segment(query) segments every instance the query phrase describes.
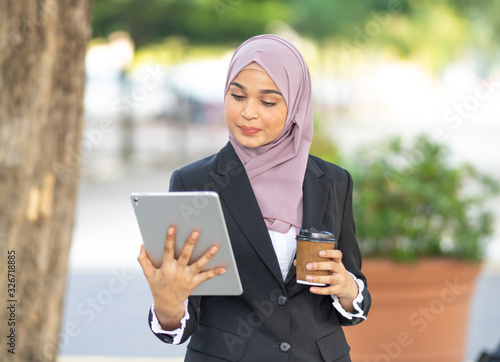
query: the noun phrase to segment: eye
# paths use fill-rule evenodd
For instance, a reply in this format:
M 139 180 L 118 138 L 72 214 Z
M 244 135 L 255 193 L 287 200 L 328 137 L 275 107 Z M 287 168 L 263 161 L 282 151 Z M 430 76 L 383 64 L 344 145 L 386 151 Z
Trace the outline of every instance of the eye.
M 235 100 L 239 102 L 240 101 L 242 101 L 245 97 L 240 95 L 232 94 L 231 95 Z
M 264 106 L 267 107 L 272 107 L 276 105 L 277 103 L 275 102 L 271 102 L 261 101 Z

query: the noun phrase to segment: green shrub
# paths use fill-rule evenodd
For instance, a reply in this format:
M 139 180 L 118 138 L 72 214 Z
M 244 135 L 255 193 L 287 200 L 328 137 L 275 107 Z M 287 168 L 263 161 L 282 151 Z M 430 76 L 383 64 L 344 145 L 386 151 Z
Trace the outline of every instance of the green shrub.
M 400 138 L 394 138 L 379 145 L 364 149 L 357 153 L 356 164 L 349 168 L 353 175 L 354 183 L 354 193 L 353 206 L 358 242 L 364 255 L 378 257 L 390 257 L 396 260 L 415 260 L 423 256 L 446 256 L 479 262 L 483 257 L 486 242 L 493 232 L 493 214 L 486 209 L 486 204 L 499 190 L 499 184 L 490 177 L 479 172 L 470 165 L 455 166 L 450 162 L 448 148 L 431 140 L 429 136 L 420 135 L 409 145 L 405 145 Z
M 342 163 L 340 154 L 338 149 L 334 142 L 328 137 L 324 129 L 325 128 L 323 122 L 319 118 L 315 117 L 314 120 L 314 134 L 311 146 L 309 152 L 310 154 L 318 157 L 326 161 L 333 163 L 338 164 Z

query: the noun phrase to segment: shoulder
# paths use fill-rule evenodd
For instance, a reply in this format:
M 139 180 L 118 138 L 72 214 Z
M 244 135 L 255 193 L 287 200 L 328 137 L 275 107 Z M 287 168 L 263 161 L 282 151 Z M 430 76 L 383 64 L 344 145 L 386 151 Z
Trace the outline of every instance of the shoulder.
M 187 190 L 200 190 L 209 189 L 212 182 L 210 175 L 216 173 L 224 172 L 229 165 L 233 165 L 239 161 L 231 145 L 229 143 L 217 153 L 189 164 L 173 172 L 170 183 L 171 187 L 171 190 L 178 190 L 182 189 Z
M 170 181 L 170 191 L 177 191 L 202 190 L 207 189 L 210 179 L 209 175 L 213 170 L 218 154 L 215 154 L 192 163 L 174 171 L 172 174 Z
M 183 176 L 190 177 L 198 176 L 198 175 L 209 172 L 208 170 L 213 169 L 217 163 L 218 154 L 219 153 L 212 155 L 194 162 L 182 167 L 175 171 L 176 172 Z
M 348 184 L 352 183 L 352 178 L 349 172 L 345 169 L 335 164 L 326 161 L 320 158 L 315 156 L 309 155 L 308 165 L 308 169 L 315 173 L 323 173 L 323 176 L 330 178 L 336 183 L 343 183 Z

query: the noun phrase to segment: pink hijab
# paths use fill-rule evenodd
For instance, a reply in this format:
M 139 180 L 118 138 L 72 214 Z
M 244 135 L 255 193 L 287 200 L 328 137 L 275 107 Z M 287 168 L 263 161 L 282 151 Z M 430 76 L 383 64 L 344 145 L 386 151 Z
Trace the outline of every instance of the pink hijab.
M 308 68 L 300 52 L 289 42 L 283 38 L 273 35 L 259 35 L 246 40 L 234 53 L 229 66 L 225 89 L 226 94 L 230 84 L 240 71 L 253 62 L 263 68 L 274 82 L 283 96 L 288 109 L 284 130 L 274 141 L 256 148 L 248 148 L 243 146 L 229 133 L 229 139 L 244 166 L 268 229 L 284 233 L 288 232 L 291 226 L 302 227 L 303 207 L 303 196 L 302 189 L 313 132 L 313 112 L 310 77 Z

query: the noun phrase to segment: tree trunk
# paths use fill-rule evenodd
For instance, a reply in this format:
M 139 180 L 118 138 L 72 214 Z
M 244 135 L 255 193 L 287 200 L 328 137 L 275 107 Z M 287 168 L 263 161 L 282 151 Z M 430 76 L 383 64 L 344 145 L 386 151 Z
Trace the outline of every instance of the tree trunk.
M 91 32 L 90 24 L 91 0 L 0 0 L 0 7 L 0 360 L 5 361 L 55 361 L 58 350 L 69 252 L 72 235 L 79 174 L 80 146 L 83 121 L 83 96 L 85 80 L 84 63 L 85 51 Z

